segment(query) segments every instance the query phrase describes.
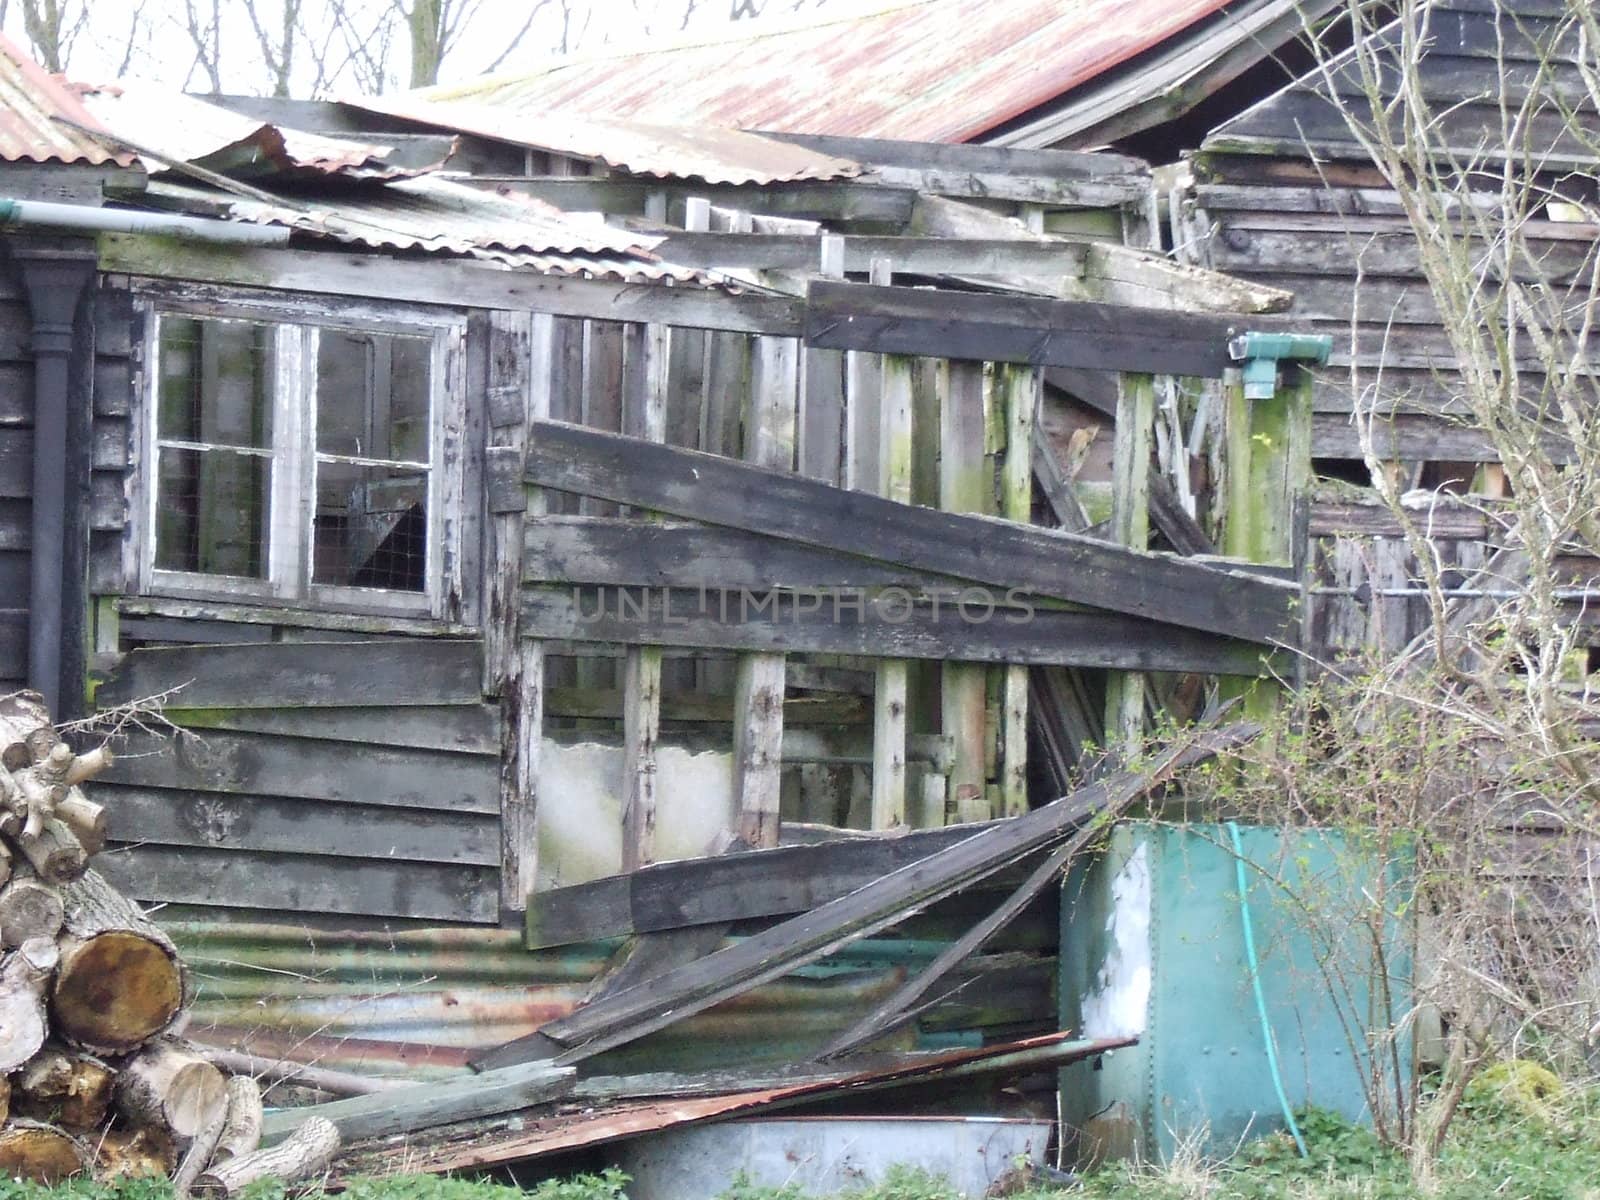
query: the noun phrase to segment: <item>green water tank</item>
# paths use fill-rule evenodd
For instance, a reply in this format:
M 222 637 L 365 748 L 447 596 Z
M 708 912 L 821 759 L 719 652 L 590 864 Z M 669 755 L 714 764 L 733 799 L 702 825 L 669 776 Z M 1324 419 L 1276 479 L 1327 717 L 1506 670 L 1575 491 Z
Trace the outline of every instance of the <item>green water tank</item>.
M 1231 832 L 1227 826 L 1141 823 L 1119 825 L 1105 854 L 1075 868 L 1064 884 L 1060 991 L 1063 1027 L 1087 1037 L 1138 1035 L 1140 1044 L 1062 1070 L 1060 1080 L 1064 1137 L 1077 1143 L 1079 1158 L 1126 1157 L 1167 1162 L 1184 1146 L 1218 1157 L 1285 1124 L 1257 1004 L 1241 921 L 1240 890 Z M 1370 1119 L 1363 1070 L 1411 1070 L 1409 1047 L 1383 1038 L 1410 1007 L 1406 873 L 1380 861 L 1371 851 L 1335 832 L 1238 826 L 1260 983 L 1284 1092 L 1293 1109 L 1310 1104 L 1358 1119 Z

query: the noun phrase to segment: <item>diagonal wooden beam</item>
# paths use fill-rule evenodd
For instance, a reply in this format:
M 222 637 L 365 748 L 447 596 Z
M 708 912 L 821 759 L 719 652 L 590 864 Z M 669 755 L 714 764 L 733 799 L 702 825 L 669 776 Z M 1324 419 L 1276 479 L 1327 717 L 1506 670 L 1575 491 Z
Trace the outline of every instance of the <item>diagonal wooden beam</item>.
M 997 519 L 942 512 L 834 487 L 789 473 L 562 423 L 538 422 L 528 456 L 527 483 L 599 498 L 987 584 L 1001 592 L 1013 589 L 1258 643 L 1293 646 L 1298 640 L 1298 589 L 1291 584 L 1231 572 L 1165 555 L 1106 544 L 1082 536 Z

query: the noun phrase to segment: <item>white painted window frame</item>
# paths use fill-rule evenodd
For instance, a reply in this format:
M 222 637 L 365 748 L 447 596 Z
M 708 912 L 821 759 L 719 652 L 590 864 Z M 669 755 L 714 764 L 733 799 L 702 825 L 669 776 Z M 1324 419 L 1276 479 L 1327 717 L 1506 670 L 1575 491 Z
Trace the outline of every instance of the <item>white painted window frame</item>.
M 140 297 L 146 311 L 143 357 L 146 362 L 137 425 L 138 520 L 134 522 L 140 594 L 188 599 L 254 602 L 287 608 L 448 619 L 460 593 L 463 547 L 446 545 L 446 539 L 463 529 L 466 498 L 462 466 L 466 456 L 465 317 L 403 308 L 319 311 L 314 317 L 281 302 L 225 298 L 187 299 L 155 294 Z M 166 316 L 267 323 L 276 328 L 268 567 L 265 579 L 176 571 L 156 567 L 156 522 L 158 502 L 158 412 L 160 321 Z M 316 450 L 316 348 L 320 328 L 430 338 L 430 451 L 424 591 L 417 592 L 320 584 L 313 581 Z

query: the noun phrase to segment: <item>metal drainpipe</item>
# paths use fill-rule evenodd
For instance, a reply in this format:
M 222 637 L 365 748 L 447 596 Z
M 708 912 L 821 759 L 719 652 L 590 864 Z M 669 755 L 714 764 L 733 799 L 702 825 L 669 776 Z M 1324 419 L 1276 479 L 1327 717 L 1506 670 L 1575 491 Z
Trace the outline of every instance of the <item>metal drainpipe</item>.
M 0 228 L 39 227 L 90 232 L 116 232 L 176 237 L 188 240 L 229 244 L 286 245 L 292 234 L 289 228 L 173 214 L 17 199 L 0 196 Z
M 59 712 L 62 695 L 62 645 L 65 602 L 84 603 L 82 586 L 66 588 L 65 565 L 79 559 L 68 547 L 69 367 L 74 345 L 75 316 L 86 287 L 95 275 L 96 257 L 93 251 L 40 248 L 17 248 L 11 251 L 26 290 L 33 321 L 31 346 L 34 360 L 34 413 L 31 515 L 28 685 L 42 694 L 51 713 Z

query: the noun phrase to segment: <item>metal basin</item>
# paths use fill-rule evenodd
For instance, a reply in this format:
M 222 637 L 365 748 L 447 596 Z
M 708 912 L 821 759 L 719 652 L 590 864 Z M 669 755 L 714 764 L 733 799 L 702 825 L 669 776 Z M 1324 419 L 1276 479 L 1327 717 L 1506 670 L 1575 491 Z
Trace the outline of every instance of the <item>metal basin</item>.
M 940 1175 L 969 1198 L 982 1197 L 1004 1173 L 1023 1162 L 1042 1165 L 1051 1132 L 1050 1122 L 992 1118 L 845 1118 L 745 1119 L 666 1132 L 632 1140 L 615 1149 L 616 1163 L 634 1179 L 628 1190 L 632 1200 L 709 1200 L 726 1190 L 741 1172 L 758 1186 L 780 1187 L 791 1184 L 810 1195 L 829 1197 L 881 1181 L 889 1168 L 900 1163 Z

